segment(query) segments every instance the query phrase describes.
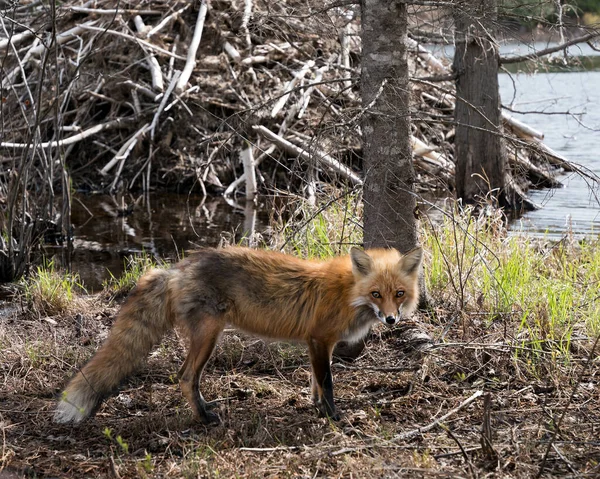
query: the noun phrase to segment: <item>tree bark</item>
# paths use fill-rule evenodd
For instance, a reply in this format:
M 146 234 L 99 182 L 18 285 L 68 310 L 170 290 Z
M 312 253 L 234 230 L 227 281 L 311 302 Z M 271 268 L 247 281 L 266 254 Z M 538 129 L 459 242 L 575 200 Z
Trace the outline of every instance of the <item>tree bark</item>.
M 415 247 L 417 243 L 417 228 L 415 215 L 416 201 L 413 191 L 415 179 L 410 142 L 409 86 L 406 46 L 407 20 L 406 2 L 397 0 L 362 0 L 362 36 L 361 93 L 364 112 L 362 124 L 364 185 L 363 190 L 364 214 L 364 248 L 383 247 L 393 247 L 404 253 Z M 356 344 L 340 343 L 333 354 L 343 359 L 355 359 L 362 351 L 365 345 L 363 341 Z M 423 300 L 427 296 L 423 285 Z
M 362 124 L 364 179 L 364 247 L 394 247 L 404 253 L 411 249 L 417 244 L 416 221 L 414 215 L 416 204 L 413 188 L 415 180 L 410 143 L 409 86 L 405 39 L 407 31 L 407 12 L 405 3 L 397 0 L 362 0 L 362 33 L 361 90 L 364 113 Z
M 507 162 L 501 136 L 501 113 L 498 80 L 499 56 L 497 45 L 492 35 L 497 18 L 497 0 L 474 0 L 470 2 L 460 2 L 455 9 L 455 38 L 456 48 L 453 67 L 457 75 L 456 86 L 457 100 L 455 110 L 456 132 L 455 136 L 456 180 L 457 197 L 462 199 L 464 203 L 482 203 L 494 198 L 499 206 L 508 206 L 505 184 Z

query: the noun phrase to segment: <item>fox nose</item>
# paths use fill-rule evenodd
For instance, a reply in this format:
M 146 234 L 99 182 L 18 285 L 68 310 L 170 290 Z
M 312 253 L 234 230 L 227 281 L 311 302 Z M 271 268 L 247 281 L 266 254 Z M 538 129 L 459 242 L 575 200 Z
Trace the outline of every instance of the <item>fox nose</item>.
M 385 318 L 386 323 L 390 325 L 392 325 L 394 324 L 396 320 L 395 317 L 390 315 Z

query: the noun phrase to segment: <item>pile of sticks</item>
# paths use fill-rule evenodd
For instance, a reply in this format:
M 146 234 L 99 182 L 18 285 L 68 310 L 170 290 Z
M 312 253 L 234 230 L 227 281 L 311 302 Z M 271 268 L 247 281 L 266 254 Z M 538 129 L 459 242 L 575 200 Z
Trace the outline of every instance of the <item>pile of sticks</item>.
M 232 197 L 241 192 L 250 200 L 260 191 L 300 193 L 312 200 L 326 184 L 355 186 L 361 184 L 360 127 L 362 113 L 359 89 L 360 29 L 357 5 L 324 8 L 322 2 L 293 0 L 274 2 L 266 0 L 161 1 L 103 0 L 62 2 L 53 12 L 43 2 L 33 0 L 7 11 L 0 19 L 0 62 L 3 111 L 0 162 L 16 164 L 24 159 L 46 165 L 65 164 L 77 187 L 92 190 L 144 189 L 196 185 L 204 194 L 219 193 Z M 454 183 L 452 82 L 432 83 L 421 78 L 448 73 L 448 68 L 414 41 L 409 41 L 409 63 L 413 80 L 412 114 L 414 119 L 412 142 L 415 164 L 423 188 L 452 188 Z M 505 116 L 511 166 L 521 188 L 559 185 L 554 175 L 558 167 L 565 169 L 569 163 L 541 143 L 543 135 Z

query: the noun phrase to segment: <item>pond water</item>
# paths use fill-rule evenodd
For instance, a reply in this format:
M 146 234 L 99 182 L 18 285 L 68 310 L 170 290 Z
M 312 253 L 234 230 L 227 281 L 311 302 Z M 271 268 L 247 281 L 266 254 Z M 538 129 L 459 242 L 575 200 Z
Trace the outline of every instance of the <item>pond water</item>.
M 119 201 L 107 196 L 75 196 L 72 208 L 72 222 L 74 226 L 74 251 L 68 256 L 63 250 L 56 253 L 57 261 L 79 273 L 86 287 L 91 291 L 100 289 L 103 281 L 111 274 L 117 276 L 123 271 L 125 257 L 133 253 L 145 251 L 157 257 L 175 260 L 185 251 L 201 246 L 217 246 L 224 234 L 237 242 L 249 228 L 263 231 L 268 225 L 269 213 L 264 206 L 256 211 L 230 206 L 223 200 L 204 201 L 198 196 L 170 194 L 152 195 L 148 198 L 128 198 Z M 545 143 L 556 151 L 587 169 L 591 174 L 600 175 L 600 70 L 600 65 L 592 61 L 592 70 L 561 69 L 550 72 L 500 74 L 500 86 L 503 103 L 525 114 L 510 113 L 545 134 Z M 560 178 L 565 186 L 559 189 L 530 191 L 530 197 L 543 208 L 526 215 L 512 224 L 512 230 L 555 239 L 562 237 L 570 227 L 578 238 L 596 234 L 600 229 L 600 207 L 598 185 L 576 174 L 568 174 Z M 503 53 L 524 54 L 523 46 L 504 45 Z M 123 217 L 120 211 L 134 205 L 132 214 Z M 582 53 L 591 55 L 597 54 L 584 45 Z M 546 48 L 546 43 L 536 49 Z M 559 112 L 570 112 L 560 116 Z
M 545 134 L 544 143 L 570 160 L 582 166 L 593 175 L 600 176 L 600 71 L 577 71 L 528 74 L 500 74 L 500 89 L 503 103 L 521 111 L 535 111 L 544 113 L 510 114 Z M 513 229 L 538 234 L 545 234 L 554 240 L 564 234 L 568 225 L 579 238 L 600 232 L 600 207 L 598 185 L 578 174 L 572 173 L 560 177 L 565 188 L 531 191 L 529 197 L 543 208 L 529 213 L 513 224 Z M 570 112 L 570 115 L 560 115 L 559 112 Z
M 112 275 L 118 277 L 123 271 L 127 256 L 144 252 L 158 259 L 177 260 L 186 252 L 204 246 L 217 246 L 224 237 L 229 241 L 237 242 L 249 231 L 264 231 L 268 224 L 269 216 L 265 207 L 245 210 L 240 207 L 228 205 L 223 199 L 206 200 L 197 195 L 175 194 L 152 194 L 148 196 L 129 197 L 119 200 L 107 195 L 74 195 L 72 203 L 73 249 L 70 253 L 60 248 L 54 251 L 49 247 L 46 252 L 53 255 L 56 262 L 78 273 L 88 292 L 102 289 L 102 283 Z M 133 210 L 123 216 L 122 210 Z
M 510 72 L 499 74 L 499 80 L 502 103 L 524 114 L 508 112 L 513 116 L 545 134 L 544 143 L 568 159 L 580 165 L 593 176 L 600 176 L 600 52 L 585 44 L 570 46 L 567 53 L 579 61 L 566 65 L 561 61 L 564 56 L 561 52 L 552 55 L 552 64 L 547 67 L 532 68 L 531 64 L 508 65 Z M 570 229 L 578 239 L 600 233 L 600 193 L 595 182 L 574 173 L 570 173 L 559 178 L 565 188 L 530 191 L 529 196 L 541 209 L 528 213 L 511 225 L 512 231 L 521 231 L 555 240 L 561 238 Z M 556 45 L 548 42 L 529 43 L 509 43 L 500 45 L 500 55 L 505 56 L 519 56 L 542 50 Z M 430 48 L 434 53 L 451 61 L 454 51 L 452 46 Z

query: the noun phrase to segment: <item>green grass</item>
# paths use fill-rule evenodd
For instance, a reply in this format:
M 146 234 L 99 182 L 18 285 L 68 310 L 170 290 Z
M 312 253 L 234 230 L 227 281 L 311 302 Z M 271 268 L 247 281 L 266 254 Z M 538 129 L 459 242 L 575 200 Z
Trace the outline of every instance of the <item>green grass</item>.
M 141 254 L 128 257 L 125 260 L 125 267 L 123 272 L 118 278 L 110 272 L 110 278 L 104 281 L 103 286 L 104 290 L 114 298 L 124 296 L 130 292 L 135 286 L 143 274 L 152 268 L 167 267 L 166 263 L 159 262 L 152 256 L 144 251 Z
M 446 218 L 442 224 L 426 228 L 421 236 L 427 255 L 425 273 L 429 291 L 434 298 L 442 298 L 466 312 L 487 313 L 488 322 L 503 318 L 519 323 L 522 345 L 537 351 L 551 351 L 568 360 L 573 334 L 596 335 L 600 330 L 597 301 L 600 294 L 600 245 L 598 240 L 581 244 L 565 241 L 554 244 L 520 235 L 509 235 L 493 221 L 476 218 L 468 213 Z
M 319 258 L 323 259 L 347 253 L 351 246 L 362 244 L 362 232 L 360 216 L 363 212 L 356 195 L 347 194 L 333 200 L 319 207 L 311 206 L 303 202 L 290 214 L 291 220 L 275 226 L 280 230 L 281 244 L 279 245 L 285 252 L 308 258 Z
M 31 306 L 32 310 L 41 316 L 53 316 L 68 313 L 77 308 L 77 294 L 85 291 L 78 275 L 61 271 L 56 269 L 53 260 L 41 266 L 37 267 L 35 273 L 29 277 L 20 281 L 24 294 L 25 299 Z

